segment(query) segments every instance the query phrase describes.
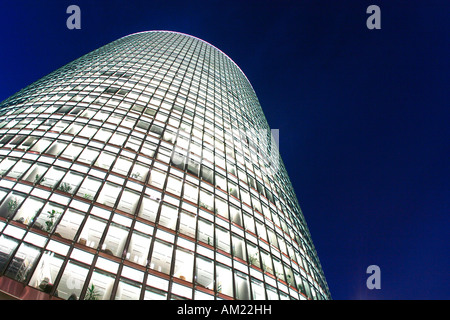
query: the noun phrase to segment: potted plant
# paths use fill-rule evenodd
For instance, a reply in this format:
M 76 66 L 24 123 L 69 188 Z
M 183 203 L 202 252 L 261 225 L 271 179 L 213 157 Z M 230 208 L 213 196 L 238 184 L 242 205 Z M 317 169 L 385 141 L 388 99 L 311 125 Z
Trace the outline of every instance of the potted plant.
M 68 193 L 72 190 L 72 186 L 68 183 L 64 182 L 57 188 L 61 191 Z
M 87 288 L 86 297 L 85 295 L 85 300 L 99 300 L 99 298 L 100 294 L 97 292 L 95 287 L 94 284 L 91 284 L 91 286 Z
M 52 229 L 56 218 L 57 214 L 59 214 L 62 212 L 58 212 L 53 209 L 51 211 L 47 211 L 48 215 L 48 219 L 46 222 L 45 220 L 46 230 L 44 231 L 51 232 Z
M 13 212 L 17 209 L 18 205 L 18 201 L 17 198 L 13 198 L 9 200 L 8 200 L 7 204 L 8 212 L 12 213 Z

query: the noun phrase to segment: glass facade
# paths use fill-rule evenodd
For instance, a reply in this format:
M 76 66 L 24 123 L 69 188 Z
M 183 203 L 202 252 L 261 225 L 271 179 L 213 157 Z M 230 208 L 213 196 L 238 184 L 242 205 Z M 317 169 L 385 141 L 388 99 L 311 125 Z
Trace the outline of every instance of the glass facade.
M 71 62 L 0 103 L 0 290 L 20 298 L 24 296 L 40 299 L 330 299 L 329 290 L 305 221 L 254 90 L 245 76 L 233 61 L 215 47 L 197 38 L 175 32 L 153 31 L 128 35 Z

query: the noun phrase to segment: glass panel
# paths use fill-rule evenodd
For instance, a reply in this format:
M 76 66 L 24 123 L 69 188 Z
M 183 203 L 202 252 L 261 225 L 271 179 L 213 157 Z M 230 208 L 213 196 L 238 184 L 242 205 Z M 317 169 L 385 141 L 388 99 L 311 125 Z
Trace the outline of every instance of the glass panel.
M 178 208 L 174 206 L 163 203 L 159 219 L 159 224 L 173 230 L 175 229 L 178 217 Z
M 83 148 L 81 145 L 71 144 L 64 150 L 64 152 L 60 155 L 63 157 L 73 160 L 82 152 Z
M 128 213 L 133 214 L 136 209 L 138 202 L 140 198 L 140 194 L 136 192 L 133 192 L 125 189 L 118 204 L 117 209 L 121 210 Z
M 235 279 L 236 299 L 239 300 L 249 300 L 250 298 L 250 294 L 248 276 L 240 272 L 236 271 L 235 272 Z
M 199 257 L 197 257 L 196 262 L 195 279 L 197 284 L 206 288 L 213 290 L 214 288 L 214 262 L 211 260 Z
M 5 158 L 0 164 L 0 175 L 2 175 L 6 173 L 16 162 L 16 160 L 11 158 Z
M 55 234 L 67 239 L 73 240 L 78 230 L 80 225 L 84 218 L 84 214 L 83 214 L 72 209 L 67 209 L 67 210 L 63 217 L 59 223 L 57 228 Z
M 65 171 L 54 167 L 50 167 L 50 169 L 49 169 L 40 183 L 41 185 L 46 186 L 52 188 L 61 180 L 65 173 Z
M 123 175 L 127 175 L 132 163 L 131 161 L 125 158 L 121 157 L 119 157 L 116 161 L 112 170 L 113 171 Z
M 141 289 L 141 285 L 137 283 L 131 281 L 125 280 L 121 280 L 118 285 L 118 286 L 115 299 L 118 300 L 139 300 L 140 296 Z
M 102 250 L 107 253 L 117 256 L 122 256 L 123 251 L 127 237 L 129 232 L 128 228 L 113 224 L 111 224 L 108 230 L 106 237 L 102 246 Z
M 216 248 L 228 253 L 230 253 L 230 236 L 229 231 L 219 227 L 216 227 L 216 233 L 215 237 L 216 241 Z
M 58 187 L 58 190 L 68 193 L 73 194 L 80 184 L 83 179 L 82 175 L 71 172 L 68 172 Z
M 80 187 L 77 193 L 77 195 L 89 200 L 93 199 L 100 188 L 102 184 L 100 180 L 95 179 L 88 177 L 86 177 L 86 178 Z
M 54 282 L 64 260 L 55 256 L 53 252 L 46 251 L 42 256 L 39 262 L 29 283 L 30 285 L 43 291 L 49 294 L 53 287 Z
M 32 162 L 21 160 L 9 171 L 10 172 L 6 175 L 10 177 L 19 179 L 25 171 L 27 171 L 30 166 L 31 166 Z
M 114 184 L 109 183 L 105 183 L 103 187 L 101 192 L 98 198 L 97 202 L 101 203 L 108 206 L 113 207 L 116 201 L 121 188 L 118 186 Z
M 83 150 L 83 151 L 79 156 L 77 160 L 79 161 L 90 165 L 96 159 L 99 154 L 99 151 L 96 150 L 91 148 L 87 148 Z
M 151 259 L 150 268 L 164 273 L 169 274 L 170 273 L 170 269 L 172 257 L 172 245 L 164 243 L 160 241 L 155 241 Z
M 144 295 L 144 300 L 167 300 L 167 293 L 161 290 L 151 288 L 147 288 Z
M 169 176 L 168 180 L 167 181 L 166 191 L 167 191 L 174 194 L 179 196 L 181 195 L 181 191 L 182 185 L 181 179 L 173 177 L 174 176 Z
M 184 188 L 184 198 L 194 203 L 197 203 L 198 199 L 198 187 L 193 185 L 189 183 L 185 183 Z
M 25 197 L 15 193 L 11 193 L 8 197 L 5 198 L 0 207 L 0 217 L 8 218 L 12 218 L 24 199 L 24 198 Z
M 153 222 L 155 221 L 159 206 L 159 201 L 151 199 L 150 198 L 145 196 L 143 199 L 138 216 Z
M 150 180 L 150 184 L 157 187 L 161 189 L 163 188 L 166 176 L 166 173 L 156 169 L 153 169 L 151 173 Z
M 199 220 L 198 223 L 198 230 L 197 237 L 199 241 L 202 241 L 210 245 L 213 245 L 213 227 L 212 223 L 204 221 L 205 220 Z
M 245 244 L 243 239 L 237 236 L 233 235 L 232 239 L 233 247 L 233 255 L 243 260 L 246 260 L 246 255 Z
M 131 177 L 140 181 L 145 181 L 147 177 L 149 171 L 148 167 L 139 164 L 135 164 L 132 171 L 131 175 L 130 175 Z
M 38 228 L 47 232 L 51 233 L 55 227 L 59 219 L 59 218 L 63 212 L 63 208 L 59 206 L 49 203 L 44 207 L 44 208 L 36 220 L 34 227 Z
M 35 164 L 27 173 L 23 178 L 24 180 L 35 183 L 41 182 L 41 185 L 45 180 L 45 178 L 43 178 L 43 174 L 47 171 L 48 167 L 49 166 L 39 164 Z
M 97 248 L 100 242 L 101 237 L 105 228 L 106 224 L 103 220 L 92 216 L 89 216 L 79 238 L 78 242 L 81 244 L 86 245 L 92 248 Z
M 103 151 L 100 155 L 96 161 L 95 165 L 107 170 L 108 170 L 115 159 L 115 156 L 111 153 Z
M 83 300 L 109 300 L 111 295 L 112 290 L 115 278 L 113 275 L 108 273 L 97 270 L 95 270 L 92 275 L 92 277 L 87 289 L 86 293 Z
M 255 300 L 265 300 L 265 292 L 264 287 L 262 282 L 255 279 L 253 279 L 251 280 L 252 292 L 252 299 Z
M 10 263 L 5 273 L 5 275 L 11 278 L 20 282 L 26 281 L 31 270 L 40 252 L 39 248 L 29 245 L 22 243 L 19 248 L 14 257 Z
M 132 235 L 129 245 L 127 254 L 126 255 L 126 259 L 133 262 L 144 266 L 147 265 L 148 260 L 147 259 L 151 242 L 151 236 L 135 231 Z
M 193 215 L 186 212 L 181 212 L 180 217 L 180 219 L 179 232 L 188 236 L 195 238 L 196 222 L 196 217 Z
M 72 261 L 69 261 L 60 280 L 58 287 L 58 296 L 61 298 L 71 300 L 75 300 L 79 299 L 84 282 L 88 273 L 88 269 L 86 267 L 79 265 Z
M 26 199 L 25 201 L 19 210 L 14 219 L 16 221 L 29 225 L 32 223 L 35 217 L 38 212 L 42 207 L 44 205 L 44 201 L 37 198 L 29 197 L 31 198 Z
M 175 259 L 175 263 L 174 276 L 183 280 L 187 281 L 192 282 L 194 260 L 194 256 L 193 253 L 185 250 L 179 249 L 177 249 L 176 252 Z
M 0 274 L 3 272 L 13 252 L 16 248 L 18 244 L 18 241 L 14 239 L 1 235 L 0 238 Z
M 218 293 L 222 293 L 229 296 L 233 297 L 233 282 L 231 269 L 227 267 L 220 265 L 216 265 L 216 290 Z

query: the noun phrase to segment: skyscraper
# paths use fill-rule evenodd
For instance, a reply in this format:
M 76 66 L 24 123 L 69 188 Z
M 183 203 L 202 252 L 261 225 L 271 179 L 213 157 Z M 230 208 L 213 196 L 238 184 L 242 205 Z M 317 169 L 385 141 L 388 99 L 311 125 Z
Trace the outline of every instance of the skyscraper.
M 15 298 L 28 299 L 327 299 L 331 296 L 305 221 L 270 130 L 252 86 L 237 65 L 217 48 L 195 37 L 173 32 L 156 31 L 133 34 L 114 41 L 62 67 L 0 103 L 0 291 Z

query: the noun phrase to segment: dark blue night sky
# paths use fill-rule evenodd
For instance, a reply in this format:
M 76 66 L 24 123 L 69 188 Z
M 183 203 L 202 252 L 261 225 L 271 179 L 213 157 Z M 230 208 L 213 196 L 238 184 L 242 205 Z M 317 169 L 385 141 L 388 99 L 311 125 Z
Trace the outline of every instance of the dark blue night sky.
M 324 1 L 253 0 L 203 1 L 1 1 L 0 101 L 43 76 L 86 53 L 128 34 L 148 30 L 170 30 L 191 34 L 216 46 L 232 58 L 246 74 L 254 88 L 271 127 L 280 130 L 280 151 L 302 208 L 334 299 L 450 299 L 449 200 L 449 119 L 450 3 L 444 0 L 412 1 Z M 66 8 L 73 3 L 81 7 L 81 30 L 66 29 Z M 368 30 L 366 9 L 373 3 L 381 8 L 381 30 Z M 378 265 L 381 270 L 381 289 L 369 290 L 366 286 L 368 265 Z

